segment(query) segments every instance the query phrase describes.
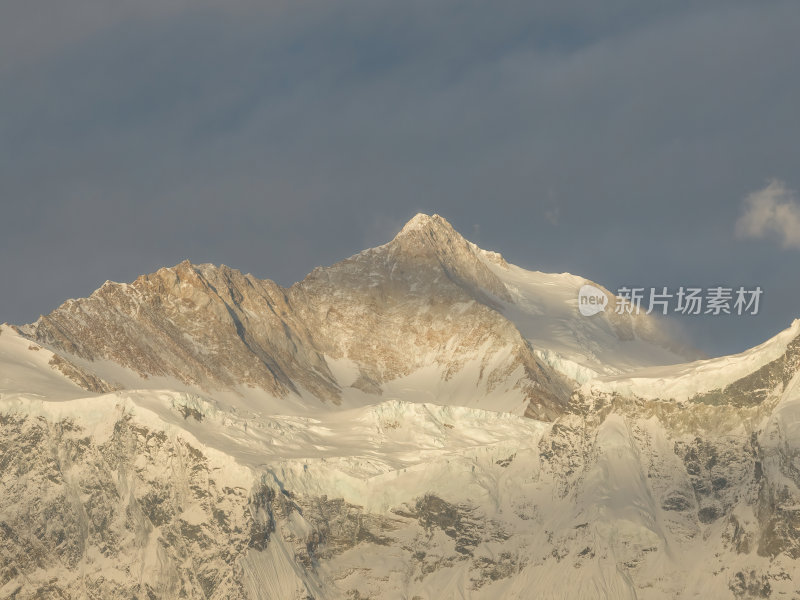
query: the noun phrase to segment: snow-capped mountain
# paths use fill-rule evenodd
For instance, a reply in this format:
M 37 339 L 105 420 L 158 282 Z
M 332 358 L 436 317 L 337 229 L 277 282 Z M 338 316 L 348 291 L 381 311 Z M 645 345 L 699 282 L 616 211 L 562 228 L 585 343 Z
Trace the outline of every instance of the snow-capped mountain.
M 599 315 L 595 320 L 582 318 L 576 313 L 577 290 L 586 280 L 572 276 L 528 272 L 508 264 L 499 254 L 484 251 L 462 238 L 443 217 L 416 215 L 390 243 L 363 252 L 327 268 L 319 268 L 288 289 L 223 266 L 182 264 L 141 277 L 129 285 L 108 282 L 86 299 L 71 300 L 37 322 L 19 329 L 21 335 L 58 353 L 61 367 L 77 375 L 89 391 L 102 392 L 118 388 L 151 387 L 143 378 L 173 378 L 190 387 L 205 391 L 255 389 L 271 397 L 313 398 L 309 405 L 316 408 L 320 400 L 337 404 L 348 398 L 364 403 L 376 402 L 375 396 L 396 397 L 403 390 L 462 405 L 517 412 L 547 418 L 560 414 L 569 396 L 571 378 L 601 373 L 616 374 L 637 367 L 679 362 L 686 359 L 670 351 L 668 338 L 659 339 L 653 320 L 640 316 Z
M 576 296 L 585 278 L 525 271 L 463 239 L 442 217 L 418 215 L 389 243 L 314 272 L 288 289 L 223 266 L 180 264 L 125 284 L 107 283 L 88 298 L 69 301 L 29 326 L 0 326 L 0 598 L 419 598 L 791 598 L 800 596 L 800 478 L 798 474 L 800 398 L 800 323 L 742 355 L 686 363 L 691 356 L 659 321 L 642 315 L 579 315 Z

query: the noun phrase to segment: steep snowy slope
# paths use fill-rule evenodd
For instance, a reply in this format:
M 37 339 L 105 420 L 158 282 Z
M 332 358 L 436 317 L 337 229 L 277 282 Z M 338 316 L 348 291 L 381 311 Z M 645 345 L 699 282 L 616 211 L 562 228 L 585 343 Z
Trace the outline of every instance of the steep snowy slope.
M 741 396 L 740 400 L 751 404 L 764 399 L 778 384 L 785 386 L 793 375 L 800 359 L 800 320 L 795 320 L 790 327 L 764 343 L 740 354 L 682 364 L 670 365 L 640 369 L 622 375 L 597 378 L 583 386 L 583 394 L 617 393 L 647 398 L 661 397 L 684 401 L 688 400 L 710 402 L 716 397 L 730 401 L 736 395 Z
M 501 312 L 513 322 L 535 349 L 536 354 L 545 362 L 572 379 L 582 383 L 601 375 L 619 374 L 648 366 L 673 364 L 700 357 L 699 353 L 671 337 L 664 324 L 645 314 L 620 315 L 615 313 L 616 299 L 613 293 L 598 284 L 568 273 L 554 274 L 525 270 L 496 259 L 496 254 L 480 251 L 488 267 L 498 278 L 509 292 L 510 300 L 501 301 Z M 589 317 L 581 316 L 578 311 L 578 290 L 587 283 L 603 290 L 611 301 L 605 312 Z

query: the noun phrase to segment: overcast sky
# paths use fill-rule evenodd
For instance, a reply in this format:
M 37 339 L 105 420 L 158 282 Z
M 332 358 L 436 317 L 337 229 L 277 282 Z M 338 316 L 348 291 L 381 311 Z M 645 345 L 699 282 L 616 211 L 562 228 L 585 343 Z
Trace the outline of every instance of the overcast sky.
M 440 213 L 469 239 L 525 268 L 581 274 L 606 286 L 762 286 L 764 293 L 759 317 L 679 317 L 700 348 L 711 355 L 739 351 L 772 336 L 800 316 L 800 153 L 800 2 L 780 2 L 471 1 L 281 0 L 192 0 L 4 0 L 0 14 L 0 321 L 28 323 L 70 297 L 86 296 L 107 279 L 122 281 L 182 261 L 223 263 L 288 286 L 312 269 L 389 240 L 415 212 Z

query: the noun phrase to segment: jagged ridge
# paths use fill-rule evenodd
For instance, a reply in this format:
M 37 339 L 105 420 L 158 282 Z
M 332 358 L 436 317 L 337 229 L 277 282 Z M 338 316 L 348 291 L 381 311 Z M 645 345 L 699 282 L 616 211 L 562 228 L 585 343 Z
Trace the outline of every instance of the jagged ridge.
M 138 372 L 142 376 L 170 376 L 207 390 L 252 386 L 278 396 L 305 391 L 322 400 L 339 401 L 343 387 L 353 386 L 367 393 L 380 394 L 383 384 L 435 363 L 446 381 L 460 371 L 468 361 L 478 359 L 482 366 L 475 382 L 476 395 L 506 382 L 530 401 L 529 414 L 549 419 L 561 412 L 569 391 L 562 378 L 541 364 L 515 326 L 498 311 L 498 302 L 511 300 L 504 284 L 485 264 L 482 251 L 459 235 L 442 216 L 416 215 L 390 243 L 363 252 L 327 268 L 319 268 L 289 289 L 224 266 L 181 264 L 139 278 L 130 285 L 108 282 L 88 298 L 69 301 L 20 332 L 67 357 L 73 356 L 88 361 L 108 360 Z M 353 360 L 359 373 L 354 381 L 337 382 L 325 358 Z M 501 351 L 509 356 L 496 364 Z

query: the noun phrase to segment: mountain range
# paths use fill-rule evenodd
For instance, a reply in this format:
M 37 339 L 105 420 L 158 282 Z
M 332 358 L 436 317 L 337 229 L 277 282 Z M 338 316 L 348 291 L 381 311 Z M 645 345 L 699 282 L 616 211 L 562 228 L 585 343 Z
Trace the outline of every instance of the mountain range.
M 387 244 L 361 252 L 287 287 L 223 266 L 185 262 L 126 283 L 107 282 L 87 298 L 70 300 L 30 325 L 0 325 L 0 598 L 380 599 L 517 598 L 800 598 L 800 385 L 800 320 L 767 342 L 739 355 L 704 360 L 663 320 L 644 314 L 617 314 L 614 294 L 584 277 L 524 270 L 466 240 L 439 215 L 417 215 Z M 594 284 L 611 298 L 606 311 L 587 318 L 578 312 L 578 289 Z

